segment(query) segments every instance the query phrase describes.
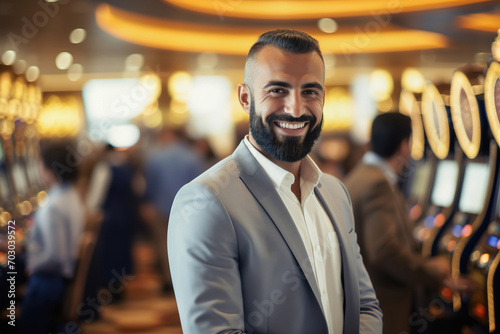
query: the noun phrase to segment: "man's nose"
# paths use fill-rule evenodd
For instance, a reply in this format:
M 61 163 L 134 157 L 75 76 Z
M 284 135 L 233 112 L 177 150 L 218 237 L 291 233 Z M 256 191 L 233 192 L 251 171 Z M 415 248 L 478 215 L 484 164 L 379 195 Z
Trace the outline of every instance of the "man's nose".
M 300 93 L 301 92 L 296 92 L 292 94 L 289 94 L 285 102 L 285 106 L 284 111 L 288 114 L 292 115 L 293 117 L 297 118 L 304 114 L 304 108 L 302 104 Z

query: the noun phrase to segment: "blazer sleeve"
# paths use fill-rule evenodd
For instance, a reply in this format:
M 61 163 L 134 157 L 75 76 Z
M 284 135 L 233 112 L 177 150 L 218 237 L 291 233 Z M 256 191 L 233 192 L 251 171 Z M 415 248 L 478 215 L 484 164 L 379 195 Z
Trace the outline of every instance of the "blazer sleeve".
M 174 201 L 171 212 L 168 229 L 168 254 L 173 285 L 183 331 L 190 334 L 205 333 L 244 333 L 243 306 L 240 277 L 238 267 L 238 251 L 236 234 L 230 218 L 222 203 L 209 187 L 198 182 L 191 182 L 179 191 Z
M 437 286 L 443 280 L 440 275 L 427 265 L 426 260 L 419 254 L 414 252 L 412 249 L 399 235 L 397 222 L 401 219 L 396 210 L 393 195 L 388 183 L 385 181 L 376 182 L 372 187 L 367 187 L 365 199 L 361 204 L 361 213 L 364 218 L 365 253 L 368 263 L 379 271 L 395 281 L 408 286 L 412 286 L 418 282 L 422 282 L 429 286 Z

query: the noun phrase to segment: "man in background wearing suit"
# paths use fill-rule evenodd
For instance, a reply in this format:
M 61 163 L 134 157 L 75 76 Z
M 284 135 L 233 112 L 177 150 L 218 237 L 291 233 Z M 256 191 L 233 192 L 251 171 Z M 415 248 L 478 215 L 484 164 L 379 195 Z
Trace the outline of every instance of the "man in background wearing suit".
M 405 200 L 398 186 L 398 173 L 403 172 L 410 158 L 411 121 L 409 117 L 399 113 L 386 113 L 376 117 L 372 124 L 371 139 L 371 150 L 364 155 L 362 161 L 346 178 L 345 184 L 351 196 L 362 255 L 376 291 L 384 317 L 384 333 L 391 334 L 409 333 L 411 323 L 416 321 L 410 317 L 412 302 L 412 294 L 420 284 L 428 288 L 437 289 L 450 274 L 450 265 L 442 258 L 426 259 L 417 252 Z
M 246 62 L 244 83 L 238 86 L 240 104 L 250 116 L 250 132 L 231 155 L 182 188 L 176 196 L 171 213 L 168 234 L 168 251 L 174 289 L 184 333 L 248 333 L 327 334 L 382 333 L 382 315 L 371 283 L 359 254 L 350 199 L 343 185 L 334 177 L 323 174 L 307 155 L 320 134 L 325 93 L 324 84 L 324 63 L 317 41 L 305 33 L 292 30 L 275 30 L 263 34 L 250 50 Z

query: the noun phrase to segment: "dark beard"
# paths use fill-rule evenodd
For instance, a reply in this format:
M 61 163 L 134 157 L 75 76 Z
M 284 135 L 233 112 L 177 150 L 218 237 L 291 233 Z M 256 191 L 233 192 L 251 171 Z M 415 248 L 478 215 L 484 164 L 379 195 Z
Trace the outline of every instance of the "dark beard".
M 249 120 L 250 131 L 253 137 L 262 150 L 274 159 L 285 162 L 295 162 L 304 158 L 311 150 L 315 142 L 319 138 L 323 121 L 323 117 L 318 125 L 311 129 L 316 120 L 315 116 L 303 115 L 298 118 L 285 114 L 279 115 L 270 115 L 267 119 L 267 126 L 264 125 L 262 118 L 256 115 L 255 110 L 255 104 L 252 96 L 250 107 L 250 122 Z M 272 129 L 273 125 L 276 121 L 299 122 L 309 122 L 309 128 L 302 143 L 300 137 L 290 136 L 283 136 L 280 141 Z

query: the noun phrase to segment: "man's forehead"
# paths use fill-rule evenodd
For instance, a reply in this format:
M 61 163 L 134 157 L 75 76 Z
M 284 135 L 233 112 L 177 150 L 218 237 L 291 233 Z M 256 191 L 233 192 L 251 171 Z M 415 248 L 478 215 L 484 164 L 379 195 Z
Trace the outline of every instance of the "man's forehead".
M 307 53 L 298 54 L 285 51 L 273 46 L 266 46 L 256 54 L 251 64 L 248 64 L 248 70 L 253 71 L 254 80 L 261 81 L 285 79 L 285 77 L 299 77 L 304 79 L 322 82 L 324 77 L 324 67 L 320 56 L 314 51 Z

